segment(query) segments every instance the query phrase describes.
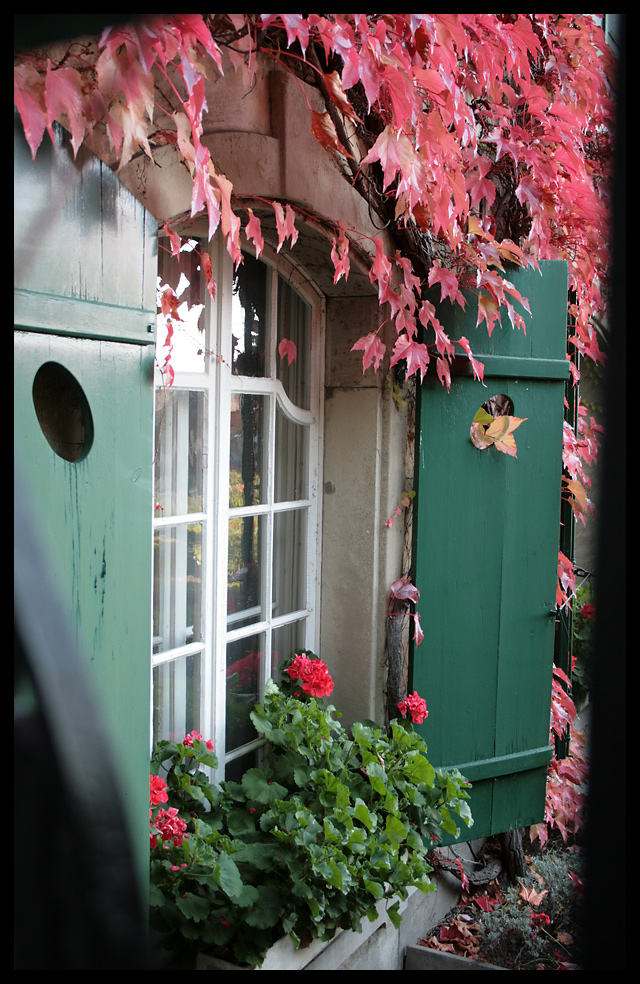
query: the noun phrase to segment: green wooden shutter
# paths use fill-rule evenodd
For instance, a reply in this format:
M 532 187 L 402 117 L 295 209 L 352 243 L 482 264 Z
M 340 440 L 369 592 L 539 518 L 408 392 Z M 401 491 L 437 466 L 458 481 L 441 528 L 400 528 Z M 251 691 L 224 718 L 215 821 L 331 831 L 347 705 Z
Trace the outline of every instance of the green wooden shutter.
M 121 775 L 124 804 L 133 828 L 141 885 L 148 885 L 148 798 L 150 703 L 153 397 L 157 223 L 105 164 L 82 148 L 75 159 L 67 136 L 57 128 L 55 147 L 46 137 L 33 162 L 18 122 L 15 141 L 15 224 L 14 445 L 21 476 L 36 513 L 33 518 L 73 637 L 83 658 L 113 744 L 111 750 Z M 67 427 L 74 437 L 73 413 L 85 412 L 84 450 L 74 459 L 63 456 Z M 77 401 L 73 411 L 65 401 Z
M 427 742 L 430 760 L 437 766 L 456 767 L 472 782 L 471 807 L 475 824 L 461 835 L 469 839 L 528 825 L 543 818 L 547 767 L 552 753 L 549 731 L 554 634 L 554 611 L 559 537 L 563 404 L 568 368 L 566 353 L 567 265 L 563 262 L 543 262 L 539 271 L 516 269 L 507 276 L 530 304 L 532 317 L 526 317 L 526 333 L 512 328 L 505 308 L 490 338 L 484 324 L 476 328 L 477 306 L 471 297 L 466 313 L 445 301 L 437 315 L 452 338 L 468 337 L 474 356 L 485 364 L 484 387 L 473 378 L 467 357 L 455 358 L 450 394 L 430 372 L 419 389 L 416 467 L 417 511 L 414 528 L 414 577 L 421 594 L 418 608 L 426 638 L 412 656 L 412 687 L 426 698 L 430 717 L 419 727 Z M 479 450 L 470 441 L 470 426 L 478 408 L 496 393 L 512 399 L 514 416 L 528 419 L 515 431 L 517 459 L 491 448 Z

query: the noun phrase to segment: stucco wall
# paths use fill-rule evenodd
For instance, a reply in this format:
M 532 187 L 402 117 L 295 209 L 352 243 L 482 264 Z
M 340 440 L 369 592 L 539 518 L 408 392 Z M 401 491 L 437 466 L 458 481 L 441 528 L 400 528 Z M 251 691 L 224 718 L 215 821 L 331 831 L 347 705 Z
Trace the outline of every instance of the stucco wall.
M 384 526 L 402 496 L 407 425 L 406 410 L 397 409 L 389 393 L 383 373 L 362 372 L 361 359 L 349 350 L 359 336 L 376 328 L 380 317 L 377 298 L 332 299 L 327 306 L 327 341 L 323 521 L 323 580 L 321 642 L 323 655 L 335 669 L 336 687 L 332 698 L 343 711 L 346 725 L 361 717 L 382 721 L 384 712 L 383 694 L 386 617 L 390 583 L 402 574 L 403 526 L 401 520 L 390 527 Z

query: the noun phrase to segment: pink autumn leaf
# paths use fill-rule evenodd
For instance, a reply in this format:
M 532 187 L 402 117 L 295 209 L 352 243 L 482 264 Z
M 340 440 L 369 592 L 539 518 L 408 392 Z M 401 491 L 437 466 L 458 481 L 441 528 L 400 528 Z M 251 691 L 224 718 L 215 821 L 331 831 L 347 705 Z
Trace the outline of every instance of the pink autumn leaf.
M 473 356 L 468 339 L 464 335 L 456 341 L 464 350 L 468 357 L 473 370 L 474 378 L 478 379 L 485 385 L 483 382 L 484 368 L 484 364 L 476 360 Z
M 285 208 L 279 202 L 273 202 L 274 209 L 279 240 L 277 248 L 277 252 L 279 253 L 285 240 L 290 237 L 291 247 L 293 247 L 298 237 L 298 232 L 295 227 L 294 222 L 294 213 L 290 204 L 287 204 Z
M 246 232 L 247 238 L 253 241 L 256 251 L 256 258 L 260 258 L 259 257 L 264 248 L 264 239 L 261 232 L 261 226 L 260 219 L 254 215 L 252 209 L 248 208 L 248 212 L 250 217 L 246 227 Z
M 420 593 L 416 586 L 412 585 L 408 577 L 403 576 L 392 583 L 390 587 L 392 598 L 400 600 L 408 600 L 414 603 L 417 603 Z
M 216 293 L 216 282 L 213 276 L 212 263 L 210 255 L 204 250 L 201 255 L 202 268 L 205 275 L 206 284 L 208 292 L 213 299 L 215 299 Z
M 458 279 L 451 271 L 439 266 L 438 264 L 434 264 L 431 269 L 428 279 L 429 287 L 439 282 L 441 290 L 441 302 L 449 296 L 451 303 L 458 301 L 464 309 L 465 303 L 465 299 L 459 290 Z
M 448 392 L 450 391 L 451 381 L 450 365 L 445 359 L 439 356 L 436 363 L 437 374 L 442 384 L 446 386 Z
M 42 140 L 47 124 L 47 110 L 44 91 L 44 80 L 31 64 L 26 63 L 18 66 L 14 69 L 14 101 L 21 118 L 27 142 L 31 151 L 32 159 L 35 159 L 36 152 Z
M 414 615 L 414 639 L 416 646 L 420 645 L 424 638 L 424 633 L 421 627 L 420 620 L 420 615 L 416 612 Z
M 372 332 L 358 340 L 352 347 L 351 351 L 359 350 L 363 350 L 363 374 L 371 364 L 374 363 L 374 371 L 377 371 L 386 351 L 385 345 L 378 337 L 377 332 Z
M 347 281 L 350 269 L 349 250 L 349 241 L 346 235 L 344 223 L 341 220 L 338 224 L 338 231 L 333 240 L 331 251 L 331 257 L 334 267 L 334 284 L 338 282 L 343 275 Z
M 278 347 L 279 356 L 283 359 L 288 358 L 289 366 L 297 357 L 297 351 L 295 343 L 291 340 L 283 338 Z
M 391 266 L 389 261 L 384 252 L 384 247 L 380 237 L 375 237 L 373 241 L 376 248 L 376 255 L 369 274 L 369 278 L 372 283 L 377 280 L 381 283 L 387 283 L 391 275 Z
M 478 299 L 478 316 L 476 326 L 484 319 L 487 324 L 487 330 L 490 337 L 493 330 L 496 320 L 501 324 L 498 301 L 492 295 L 485 293 L 481 293 Z
M 406 334 L 402 334 L 397 340 L 394 348 L 393 355 L 390 361 L 390 366 L 394 365 L 403 359 L 406 361 L 406 373 L 408 378 L 420 370 L 422 380 L 427 370 L 430 358 L 428 350 L 426 345 L 411 338 Z

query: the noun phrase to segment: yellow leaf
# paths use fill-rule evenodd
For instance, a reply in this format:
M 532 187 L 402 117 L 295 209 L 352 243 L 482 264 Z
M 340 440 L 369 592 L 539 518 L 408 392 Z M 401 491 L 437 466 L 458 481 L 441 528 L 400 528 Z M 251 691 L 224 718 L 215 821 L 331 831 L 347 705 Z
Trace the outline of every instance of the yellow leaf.
M 511 434 L 507 434 L 504 439 L 495 441 L 495 447 L 500 451 L 517 458 L 517 447 L 514 439 Z
M 470 434 L 470 438 L 473 444 L 478 448 L 482 450 L 488 448 L 493 442 L 493 438 L 486 438 L 485 433 L 485 429 L 480 422 L 475 422 L 471 424 Z
M 572 496 L 573 500 L 569 500 L 572 509 L 578 514 L 585 512 L 588 507 L 588 500 L 586 492 L 583 486 L 580 482 L 563 477 L 566 489 Z
M 521 889 L 519 894 L 525 901 L 534 906 L 540 905 L 545 895 L 548 894 L 546 889 L 539 892 L 532 887 L 530 888 L 525 887 L 520 881 Z

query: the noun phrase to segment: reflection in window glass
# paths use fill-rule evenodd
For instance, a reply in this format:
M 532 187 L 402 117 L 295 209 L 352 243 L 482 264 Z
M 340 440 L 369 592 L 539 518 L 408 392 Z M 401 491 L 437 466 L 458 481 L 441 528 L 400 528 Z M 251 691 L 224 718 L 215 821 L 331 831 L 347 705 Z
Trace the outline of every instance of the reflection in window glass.
M 261 554 L 262 516 L 248 516 L 230 520 L 229 527 L 227 608 L 229 628 L 235 628 L 250 621 L 258 621 L 261 616 Z M 249 617 L 242 619 L 242 612 Z
M 198 243 L 193 239 L 181 253 L 179 263 L 172 259 L 168 246 L 161 244 L 158 253 L 158 288 L 169 286 L 179 299 L 178 318 L 171 318 L 172 337 L 171 363 L 175 372 L 204 372 L 206 367 L 205 360 L 207 341 L 205 326 L 206 321 L 204 313 L 206 292 L 206 279 L 202 267 L 201 252 L 206 249 L 206 243 Z M 157 319 L 157 349 L 161 351 L 167 339 L 167 316 L 159 312 Z
M 261 754 L 262 750 L 258 748 L 235 758 L 226 764 L 225 771 L 225 777 L 227 781 L 240 782 L 245 772 L 252 768 L 260 767 Z
M 261 377 L 267 375 L 265 357 L 267 349 L 267 266 L 245 252 L 243 262 L 238 268 L 234 278 L 232 309 L 232 374 L 253 377 Z
M 278 405 L 276 414 L 275 455 L 275 489 L 274 493 L 276 502 L 285 502 L 308 498 L 308 493 L 308 443 L 309 427 L 297 424 L 287 418 Z
M 254 705 L 260 698 L 260 685 L 264 645 L 264 635 L 256 635 L 229 643 L 227 647 L 227 656 L 226 677 L 227 681 L 226 720 L 226 747 L 228 751 L 239 747 L 256 738 L 256 731 L 249 717 Z
M 153 671 L 153 728 L 154 742 L 161 739 L 180 741 L 193 730 L 200 731 L 201 706 L 201 656 L 197 654 L 176 659 L 155 667 Z
M 153 646 L 155 653 L 166 652 L 189 643 L 200 641 L 202 637 L 202 524 L 163 526 L 154 529 L 154 555 Z
M 296 358 L 293 362 L 286 358 L 277 358 L 278 375 L 290 400 L 301 409 L 310 409 L 310 378 L 311 308 L 282 277 L 278 277 L 278 329 L 277 344 L 286 339 L 294 342 L 296 349 Z
M 204 466 L 203 453 L 205 438 L 206 408 L 206 393 L 172 388 L 159 391 L 156 398 L 156 435 L 155 482 L 154 489 L 156 518 L 182 515 L 203 511 L 203 496 Z
M 306 510 L 293 510 L 275 514 L 274 519 L 273 568 L 273 616 L 278 617 L 306 608 L 306 537 L 307 515 Z
M 230 507 L 257 505 L 263 501 L 264 437 L 265 415 L 264 407 L 265 397 L 249 394 L 231 394 L 230 470 L 229 492 L 230 496 Z

